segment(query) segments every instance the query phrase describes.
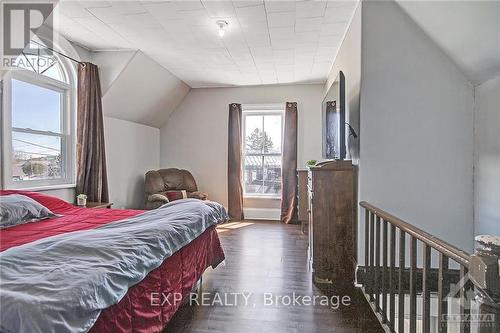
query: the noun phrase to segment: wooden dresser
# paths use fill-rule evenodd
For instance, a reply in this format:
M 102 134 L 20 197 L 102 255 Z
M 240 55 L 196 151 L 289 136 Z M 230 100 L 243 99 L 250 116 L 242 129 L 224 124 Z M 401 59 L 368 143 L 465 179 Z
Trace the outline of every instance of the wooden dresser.
M 354 184 L 353 167 L 351 161 L 326 161 L 309 168 L 307 185 L 308 191 L 309 225 L 309 257 L 313 272 L 314 283 L 332 283 L 336 286 L 348 285 L 353 283 L 355 274 L 354 242 Z

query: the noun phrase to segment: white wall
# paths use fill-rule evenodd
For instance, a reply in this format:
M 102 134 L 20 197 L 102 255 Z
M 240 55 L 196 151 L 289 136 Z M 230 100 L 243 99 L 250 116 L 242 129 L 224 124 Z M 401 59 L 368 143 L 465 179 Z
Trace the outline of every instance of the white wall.
M 144 206 L 144 176 L 147 171 L 159 168 L 160 134 L 160 130 L 156 128 L 131 122 L 108 117 L 104 117 L 105 136 L 107 167 L 110 200 L 114 203 L 113 208 L 137 208 L 142 209 Z
M 360 174 L 360 200 L 365 200 L 467 251 L 472 251 L 473 217 L 473 89 L 464 76 L 452 62 L 394 2 L 378 2 L 365 1 L 362 10 L 362 56 Z M 363 227 L 359 229 L 360 239 L 364 239 L 364 221 L 360 213 L 360 221 Z M 363 253 L 363 241 L 358 247 L 359 253 Z
M 306 161 L 310 159 L 319 159 L 321 155 L 321 114 L 320 109 L 324 85 L 291 85 L 289 86 L 270 86 L 222 88 L 192 89 L 179 106 L 171 115 L 166 125 L 161 128 L 161 167 L 177 167 L 189 169 L 193 174 L 199 186 L 200 190 L 208 192 L 211 199 L 227 205 L 227 159 L 228 105 L 233 102 L 245 104 L 274 103 L 289 101 L 296 101 L 298 105 L 299 122 L 298 127 L 298 167 L 304 166 Z
M 475 186 L 475 235 L 485 234 L 500 235 L 500 77 L 496 77 L 476 87 L 475 93 L 476 109 L 475 107 L 476 117 L 475 129 L 476 147 L 475 153 L 476 157 L 474 184 Z

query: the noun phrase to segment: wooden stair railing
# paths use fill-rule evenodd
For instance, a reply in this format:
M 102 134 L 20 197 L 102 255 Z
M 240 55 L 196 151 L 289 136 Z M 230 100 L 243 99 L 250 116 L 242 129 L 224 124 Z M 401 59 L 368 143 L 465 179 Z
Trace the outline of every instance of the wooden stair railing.
M 473 279 L 469 279 L 469 268 L 471 255 L 444 241 L 368 203 L 362 201 L 359 205 L 365 209 L 364 266 L 357 266 L 357 281 L 385 330 L 389 332 L 405 333 L 405 299 L 409 298 L 409 326 L 406 322 L 409 333 L 417 333 L 417 321 L 419 321 L 419 332 L 427 333 L 431 332 L 431 292 L 433 299 L 437 298 L 437 333 L 448 333 L 448 302 L 450 292 L 456 292 L 459 299 L 460 311 L 451 318 L 460 321 L 458 333 L 471 333 L 470 308 L 471 299 L 466 293 L 470 290 L 477 288 Z M 494 301 L 488 301 L 489 308 L 493 315 L 493 322 L 485 329 L 477 329 L 478 325 L 473 326 L 480 332 L 500 332 L 500 309 L 500 305 Z M 432 257 L 435 251 L 438 257 L 437 269 L 431 267 Z M 421 319 L 417 319 L 417 299 L 421 300 Z M 418 244 L 421 248 L 420 267 L 418 267 Z M 406 262 L 407 244 L 409 244 L 409 263 Z M 455 332 L 454 327 L 449 330 Z

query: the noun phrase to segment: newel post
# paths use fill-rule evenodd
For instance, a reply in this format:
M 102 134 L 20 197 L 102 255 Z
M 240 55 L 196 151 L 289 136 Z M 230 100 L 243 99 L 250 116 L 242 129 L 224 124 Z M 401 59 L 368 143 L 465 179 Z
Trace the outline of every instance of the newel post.
M 478 328 L 478 332 L 483 333 L 489 333 L 500 332 L 500 237 L 488 235 L 480 235 L 475 238 L 480 247 L 476 251 L 470 258 L 469 269 L 469 275 L 476 288 L 476 300 L 479 305 L 479 315 L 477 319 Z

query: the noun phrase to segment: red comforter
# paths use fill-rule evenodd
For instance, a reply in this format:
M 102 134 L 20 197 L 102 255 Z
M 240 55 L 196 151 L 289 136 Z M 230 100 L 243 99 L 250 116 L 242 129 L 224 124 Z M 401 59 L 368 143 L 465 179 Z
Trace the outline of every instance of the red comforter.
M 170 257 L 159 267 L 148 274 L 144 280 L 129 289 L 128 293 L 116 304 L 102 311 L 91 332 L 161 332 L 183 301 L 179 300 L 186 297 L 208 266 L 215 267 L 224 260 L 224 254 L 216 231 L 213 227 L 208 229 L 200 236 Z M 144 211 L 138 210 L 103 209 L 93 209 L 79 208 L 57 198 L 36 192 L 18 191 L 0 191 L 0 196 L 16 193 L 28 196 L 39 202 L 55 213 L 63 216 L 42 221 L 11 227 L 0 231 L 0 251 L 47 237 L 74 231 L 92 229 L 101 225 L 136 215 Z

